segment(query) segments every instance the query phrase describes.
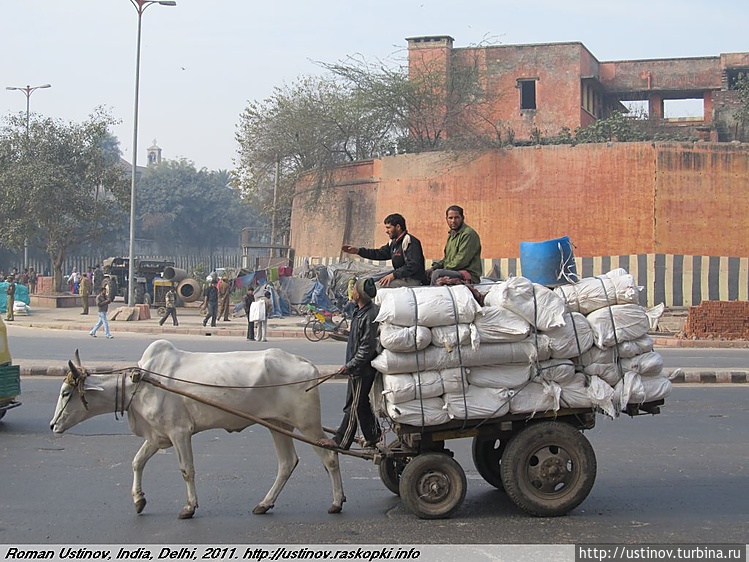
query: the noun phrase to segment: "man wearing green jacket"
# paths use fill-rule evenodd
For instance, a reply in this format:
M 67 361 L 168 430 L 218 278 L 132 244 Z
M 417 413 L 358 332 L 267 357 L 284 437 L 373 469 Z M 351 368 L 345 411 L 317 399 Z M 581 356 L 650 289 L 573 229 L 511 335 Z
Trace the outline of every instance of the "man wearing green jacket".
M 440 277 L 460 278 L 469 283 L 479 283 L 482 272 L 481 255 L 481 244 L 479 236 L 473 229 L 464 223 L 464 212 L 460 206 L 452 205 L 446 210 L 446 220 L 450 229 L 444 251 L 444 259 L 432 262 L 432 267 L 426 272 L 429 277 L 434 286 Z

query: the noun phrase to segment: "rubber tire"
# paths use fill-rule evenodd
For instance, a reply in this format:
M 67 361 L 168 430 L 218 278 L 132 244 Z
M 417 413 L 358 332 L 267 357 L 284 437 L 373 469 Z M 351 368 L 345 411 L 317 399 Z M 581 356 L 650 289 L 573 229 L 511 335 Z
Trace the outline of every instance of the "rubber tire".
M 403 471 L 407 465 L 407 462 L 402 459 L 390 458 L 383 458 L 379 466 L 379 472 L 380 478 L 387 489 L 396 495 L 400 495 L 400 481 Z
M 460 465 L 448 455 L 443 453 L 425 453 L 417 456 L 406 465 L 401 476 L 399 488 L 400 495 L 405 506 L 409 511 L 422 519 L 434 519 L 449 518 L 460 506 L 465 498 L 467 485 L 465 473 Z
M 533 423 L 515 435 L 508 443 L 501 460 L 500 470 L 505 490 L 511 500 L 526 513 L 535 516 L 561 516 L 580 505 L 590 493 L 596 478 L 597 462 L 593 448 L 580 431 L 565 423 L 556 421 Z M 558 470 L 558 475 L 549 473 Z
M 325 336 L 325 329 L 323 324 L 319 320 L 315 320 L 307 323 L 304 328 L 304 333 L 306 338 L 310 341 L 314 342 L 321 341 Z
M 472 456 L 474 465 L 479 473 L 485 481 L 499 490 L 504 491 L 500 468 L 501 466 L 501 458 L 508 442 L 497 439 L 480 439 L 474 436 L 472 446 Z

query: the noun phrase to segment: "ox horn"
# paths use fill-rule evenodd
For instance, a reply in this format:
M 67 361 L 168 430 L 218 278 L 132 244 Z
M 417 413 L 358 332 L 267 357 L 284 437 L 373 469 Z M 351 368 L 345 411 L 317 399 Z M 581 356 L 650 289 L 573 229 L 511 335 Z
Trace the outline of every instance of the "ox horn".
M 73 364 L 73 362 L 69 360 L 68 363 L 70 371 L 71 374 L 74 380 L 78 380 L 80 378 L 81 374 L 77 367 Z
M 82 365 L 79 354 L 79 350 L 77 348 L 74 355 L 74 357 L 76 365 L 81 366 L 83 366 Z

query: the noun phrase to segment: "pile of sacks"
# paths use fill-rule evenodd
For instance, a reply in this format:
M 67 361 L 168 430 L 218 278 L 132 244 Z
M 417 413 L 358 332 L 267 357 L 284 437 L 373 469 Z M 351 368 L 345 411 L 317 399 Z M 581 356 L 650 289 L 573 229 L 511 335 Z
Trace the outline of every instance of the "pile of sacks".
M 568 408 L 595 408 L 615 418 L 628 404 L 639 404 L 667 397 L 672 386 L 663 372 L 662 356 L 653 351 L 653 342 L 647 332 L 662 310 L 648 311 L 638 304 L 639 289 L 626 271 L 621 269 L 552 290 L 520 276 L 502 282 L 477 286 L 484 299 L 480 306 L 471 288 L 461 285 L 380 290 L 375 302 L 379 305 L 380 340 L 384 350 L 371 363 L 382 375 L 378 408 L 400 424 L 436 426 L 452 420 L 477 420 L 513 414 L 531 414 Z

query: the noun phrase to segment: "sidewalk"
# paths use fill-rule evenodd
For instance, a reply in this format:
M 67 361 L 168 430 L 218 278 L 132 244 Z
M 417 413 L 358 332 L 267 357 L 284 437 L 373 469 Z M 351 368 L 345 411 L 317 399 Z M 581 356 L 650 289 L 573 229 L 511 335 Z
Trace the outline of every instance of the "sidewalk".
M 197 306 L 178 307 L 179 327 L 172 326 L 170 318 L 160 327 L 157 308 L 151 309 L 152 318 L 146 320 L 134 321 L 110 321 L 110 330 L 115 337 L 120 333 L 172 334 L 245 337 L 247 328 L 245 316 L 231 317 L 230 321 L 217 320 L 217 327 L 203 327 L 201 315 Z M 17 314 L 13 323 L 6 323 L 10 330 L 15 326 L 50 329 L 90 331 L 98 317 L 93 306 L 88 315 L 82 315 L 80 307 L 67 308 L 34 308 L 29 315 Z M 681 373 L 674 378 L 672 382 L 691 383 L 749 383 L 749 363 L 746 369 L 681 369 Z M 694 340 L 677 338 L 672 335 L 656 333 L 652 335 L 656 348 L 670 347 L 695 348 L 749 348 L 749 340 Z M 271 318 L 268 322 L 268 336 L 273 339 L 286 338 L 304 338 L 305 317 L 288 316 L 281 318 Z M 43 362 L 23 361 L 21 374 L 32 375 L 64 375 L 67 359 L 63 359 L 56 365 L 48 365 Z M 100 365 L 91 365 L 92 370 L 109 370 L 132 365 L 107 363 Z M 110 306 L 110 312 L 125 304 L 117 301 Z

